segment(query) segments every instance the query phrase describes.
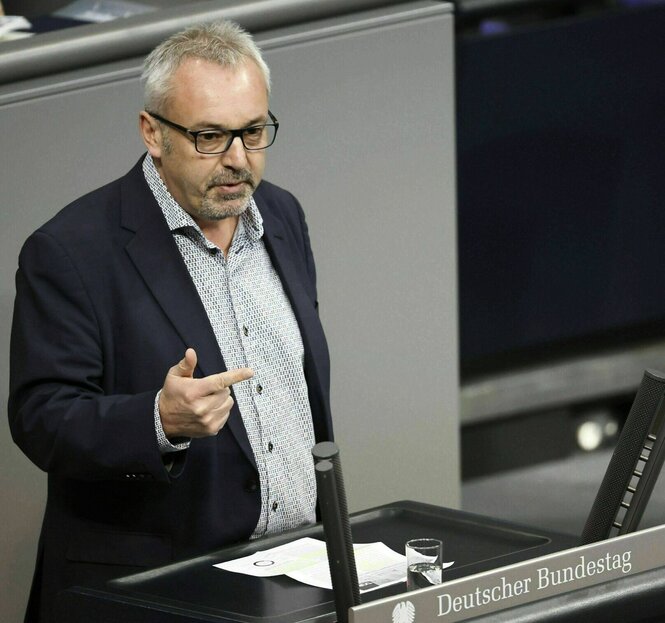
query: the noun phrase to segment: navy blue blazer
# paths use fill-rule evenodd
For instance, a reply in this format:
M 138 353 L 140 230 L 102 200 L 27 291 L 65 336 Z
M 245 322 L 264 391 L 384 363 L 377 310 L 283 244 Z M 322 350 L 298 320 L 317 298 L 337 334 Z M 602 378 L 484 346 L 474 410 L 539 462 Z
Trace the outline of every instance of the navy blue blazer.
M 165 467 L 155 439 L 153 402 L 169 368 L 181 359 L 187 347 L 194 347 L 199 358 L 195 376 L 206 376 L 226 369 L 206 313 L 159 207 L 145 181 L 140 161 L 127 175 L 71 203 L 27 240 L 20 254 L 12 335 L 9 416 L 13 439 L 36 465 L 48 473 L 48 496 L 27 620 L 49 622 L 56 592 L 71 584 L 85 585 L 199 554 L 249 537 L 257 523 L 260 506 L 259 480 L 254 459 L 237 405 L 218 436 L 193 440 L 189 449 L 179 454 L 170 472 Z M 329 354 L 318 316 L 315 268 L 302 207 L 291 194 L 263 180 L 253 195 L 264 220 L 264 242 L 297 318 L 305 350 L 305 373 L 317 442 L 332 439 L 329 399 Z

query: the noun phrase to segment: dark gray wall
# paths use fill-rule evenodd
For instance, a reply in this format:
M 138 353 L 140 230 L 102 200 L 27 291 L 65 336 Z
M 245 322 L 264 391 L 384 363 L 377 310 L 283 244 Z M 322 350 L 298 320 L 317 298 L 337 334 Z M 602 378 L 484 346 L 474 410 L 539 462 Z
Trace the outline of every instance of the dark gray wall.
M 319 270 L 321 312 L 330 342 L 333 369 L 332 402 L 351 510 L 406 498 L 454 506 L 459 502 L 454 158 L 452 16 L 442 2 L 419 2 L 257 34 L 275 78 L 271 106 L 281 120 L 280 137 L 268 156 L 267 178 L 294 191 L 306 210 Z M 144 151 L 137 132 L 137 112 L 142 104 L 138 78 L 141 59 L 137 58 L 0 87 L 0 131 L 5 151 L 1 172 L 0 238 L 0 369 L 4 378 L 8 376 L 7 353 L 17 254 L 26 235 L 69 201 L 125 172 Z M 45 496 L 45 477 L 13 445 L 6 425 L 0 428 L 0 485 L 2 492 L 0 559 L 0 621 L 19 622 L 25 605 Z M 6 383 L 0 387 L 0 403 L 6 404 Z M 23 140 L 28 127 L 31 139 Z

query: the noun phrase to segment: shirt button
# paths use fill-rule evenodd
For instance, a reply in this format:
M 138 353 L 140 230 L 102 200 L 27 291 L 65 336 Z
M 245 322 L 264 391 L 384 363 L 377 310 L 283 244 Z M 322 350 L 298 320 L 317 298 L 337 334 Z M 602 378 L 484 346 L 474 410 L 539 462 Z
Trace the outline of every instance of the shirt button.
M 277 510 L 278 506 L 278 502 L 276 501 L 274 501 L 272 505 L 272 510 L 275 511 Z
M 257 393 L 260 394 L 263 392 L 263 388 L 261 384 L 257 384 L 256 389 Z
M 269 442 L 267 447 L 269 452 L 272 452 L 274 447 L 272 442 Z
M 247 326 L 243 326 L 242 330 L 244 335 L 244 336 L 248 336 L 249 332 L 249 330 Z

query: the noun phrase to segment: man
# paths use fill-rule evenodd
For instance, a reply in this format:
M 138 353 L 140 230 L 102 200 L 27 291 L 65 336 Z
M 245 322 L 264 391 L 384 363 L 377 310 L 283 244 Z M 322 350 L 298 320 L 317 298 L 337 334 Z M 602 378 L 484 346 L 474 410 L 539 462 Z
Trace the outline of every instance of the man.
M 86 585 L 315 521 L 316 492 L 310 450 L 313 443 L 333 437 L 329 409 L 329 362 L 325 338 L 318 319 L 315 269 L 302 209 L 292 195 L 262 179 L 266 150 L 274 141 L 279 123 L 268 107 L 270 74 L 250 36 L 229 21 L 189 29 L 163 42 L 145 59 L 145 108 L 138 123 L 148 152 L 126 176 L 72 203 L 28 239 L 20 255 L 12 336 L 9 414 L 13 438 L 31 460 L 48 473 L 48 498 L 26 621 L 52 621 L 57 592 L 70 585 Z

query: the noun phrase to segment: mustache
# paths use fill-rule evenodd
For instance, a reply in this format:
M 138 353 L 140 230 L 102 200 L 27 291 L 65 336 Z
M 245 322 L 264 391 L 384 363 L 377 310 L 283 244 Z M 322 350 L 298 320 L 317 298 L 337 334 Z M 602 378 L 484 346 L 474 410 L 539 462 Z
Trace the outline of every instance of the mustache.
M 210 179 L 208 183 L 208 189 L 218 186 L 223 185 L 241 183 L 246 183 L 253 187 L 255 186 L 254 179 L 251 171 L 245 169 L 241 169 L 236 171 L 217 174 Z

